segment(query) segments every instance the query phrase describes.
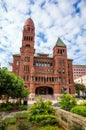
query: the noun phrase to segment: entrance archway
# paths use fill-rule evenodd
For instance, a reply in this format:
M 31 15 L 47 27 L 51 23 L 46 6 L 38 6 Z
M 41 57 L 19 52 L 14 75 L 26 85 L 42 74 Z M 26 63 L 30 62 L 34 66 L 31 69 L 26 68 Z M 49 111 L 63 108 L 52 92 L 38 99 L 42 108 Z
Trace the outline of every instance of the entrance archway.
M 51 87 L 43 86 L 39 86 L 41 87 L 37 87 L 35 91 L 35 94 L 38 95 L 53 95 L 53 89 Z

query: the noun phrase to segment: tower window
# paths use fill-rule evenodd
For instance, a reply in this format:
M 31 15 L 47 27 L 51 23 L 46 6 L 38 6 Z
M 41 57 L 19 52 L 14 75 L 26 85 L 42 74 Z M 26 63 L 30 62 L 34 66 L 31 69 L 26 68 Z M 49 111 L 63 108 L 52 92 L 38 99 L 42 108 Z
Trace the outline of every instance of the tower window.
M 29 36 L 29 40 L 30 42 L 30 38 Z
M 28 40 L 28 36 L 24 36 L 24 40 L 27 41 Z
M 60 54 L 64 54 L 64 49 L 58 49 L 58 53 Z
M 34 31 L 33 27 L 32 29 L 32 33 Z
M 25 47 L 30 47 L 29 43 L 28 45 L 27 43 Z
M 26 40 L 26 36 L 24 36 L 24 40 Z
M 29 57 L 25 57 L 24 60 L 25 61 L 27 62 L 31 60 L 30 59 Z
M 62 50 L 60 48 L 58 51 L 59 54 L 62 54 Z
M 28 27 L 28 31 L 30 31 L 30 27 Z
M 31 41 L 33 41 L 33 37 L 31 37 Z
M 33 41 L 33 37 L 29 36 L 24 36 L 24 40 L 27 41 L 27 40 L 32 41 Z
M 27 41 L 28 39 L 28 35 L 26 39 Z

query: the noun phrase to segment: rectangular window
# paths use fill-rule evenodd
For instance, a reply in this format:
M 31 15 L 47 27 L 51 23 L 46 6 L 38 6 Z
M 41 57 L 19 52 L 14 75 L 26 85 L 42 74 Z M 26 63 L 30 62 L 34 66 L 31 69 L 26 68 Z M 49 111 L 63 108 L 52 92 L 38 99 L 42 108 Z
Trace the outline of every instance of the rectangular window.
M 65 73 L 65 69 L 62 69 L 63 75 Z
M 65 50 L 64 52 L 64 49 L 58 49 L 58 53 L 60 54 L 64 54 Z
M 19 65 L 19 61 L 16 61 L 16 65 Z
M 61 65 L 64 65 L 65 63 L 65 61 L 64 60 L 60 60 L 57 62 Z
M 70 83 L 70 78 L 69 80 L 69 85 Z
M 24 67 L 24 71 L 27 71 L 28 73 L 29 69 L 29 66 L 25 65 Z
M 24 81 L 28 81 L 28 75 L 24 75 L 23 77 Z
M 18 73 L 18 68 L 16 68 L 16 73 Z

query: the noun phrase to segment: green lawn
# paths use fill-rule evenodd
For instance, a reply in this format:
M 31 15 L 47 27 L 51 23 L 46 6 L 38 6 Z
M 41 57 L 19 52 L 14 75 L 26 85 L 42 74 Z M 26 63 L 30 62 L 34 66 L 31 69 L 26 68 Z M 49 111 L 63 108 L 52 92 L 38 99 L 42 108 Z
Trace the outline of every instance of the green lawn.
M 58 126 L 52 126 L 48 125 L 50 126 L 39 127 L 37 126 L 33 126 L 29 128 L 27 129 L 29 130 L 61 130 L 63 129 L 56 127 Z M 16 125 L 9 125 L 7 129 L 8 130 L 18 130 L 16 127 Z
M 33 124 L 29 123 L 27 119 L 23 119 L 21 118 L 16 120 L 18 121 L 14 124 L 9 124 L 7 128 L 7 130 L 19 130 L 21 129 L 18 129 L 18 125 L 21 124 L 28 125 L 28 129 L 24 129 L 25 130 L 62 130 L 62 129 L 55 125 L 56 126 L 47 125 L 49 126 L 39 126 L 39 124 L 37 125 L 33 125 L 35 124 L 31 125 Z M 24 116 L 23 113 L 22 115 Z M 23 130 L 23 127 L 22 129 L 21 130 Z

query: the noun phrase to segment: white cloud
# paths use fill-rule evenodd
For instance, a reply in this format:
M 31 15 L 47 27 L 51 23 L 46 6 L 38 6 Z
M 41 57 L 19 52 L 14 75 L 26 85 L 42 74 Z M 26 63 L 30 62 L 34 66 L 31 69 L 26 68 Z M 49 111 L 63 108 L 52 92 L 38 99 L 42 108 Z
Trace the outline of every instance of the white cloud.
M 22 45 L 22 32 L 25 21 L 31 14 L 31 18 L 34 20 L 35 26 L 35 46 L 36 52 L 43 52 L 52 53 L 52 49 L 56 42 L 58 37 L 61 37 L 64 42 L 67 46 L 68 54 L 68 58 L 70 58 L 74 59 L 74 63 L 79 64 L 86 64 L 86 57 L 85 59 L 86 53 L 85 49 L 86 43 L 86 16 L 85 11 L 86 9 L 85 4 L 86 6 L 86 2 L 85 0 L 81 0 L 80 2 L 77 0 L 70 1 L 68 0 L 57 0 L 59 1 L 54 0 L 46 1 L 48 0 L 33 1 L 33 3 L 32 4 L 30 0 L 21 0 L 21 2 L 18 0 L 12 1 L 14 0 L 8 1 L 10 0 L 2 0 L 0 3 L 0 61 L 2 65 L 3 66 L 7 66 L 8 62 L 12 62 L 12 54 L 17 53 L 19 53 L 21 45 Z M 44 41 L 38 36 L 39 32 L 44 33 L 45 37 L 47 40 L 46 42 L 42 42 Z M 73 5 L 73 4 L 77 4 L 78 11 L 76 11 L 76 9 Z M 4 2 L 7 9 L 7 11 L 5 10 L 3 2 Z M 79 52 L 76 52 L 78 48 Z

